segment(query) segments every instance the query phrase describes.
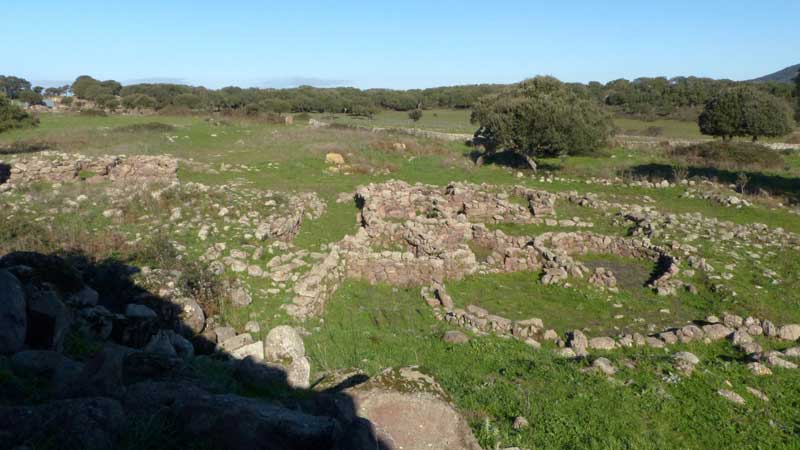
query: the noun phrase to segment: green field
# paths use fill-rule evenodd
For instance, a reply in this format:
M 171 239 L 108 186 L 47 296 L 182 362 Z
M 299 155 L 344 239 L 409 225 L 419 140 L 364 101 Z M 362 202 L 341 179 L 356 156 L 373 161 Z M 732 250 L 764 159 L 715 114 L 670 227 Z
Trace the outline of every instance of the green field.
M 417 122 L 412 121 L 409 117 L 407 112 L 386 110 L 376 113 L 372 118 L 356 117 L 344 114 L 315 114 L 311 116 L 316 119 L 329 122 L 367 127 L 404 128 L 417 128 L 439 132 L 472 134 L 476 128 L 470 121 L 471 110 L 431 109 L 433 110 L 424 110 L 422 118 Z
M 609 148 L 595 155 L 541 160 L 542 171 L 489 163 L 477 168 L 468 156 L 473 149 L 463 144 L 355 129 L 266 124 L 255 120 L 198 117 L 42 115 L 40 127 L 0 134 L 0 161 L 26 156 L 25 151 L 43 148 L 86 155 L 171 155 L 180 159 L 179 180 L 212 186 L 209 194 L 153 201 L 146 192 L 132 199 L 120 224 L 101 215 L 110 206 L 106 185 L 85 183 L 55 189 L 42 183 L 0 197 L 27 206 L 0 219 L 0 248 L 3 252 L 16 249 L 54 250 L 53 236 L 104 258 L 107 245 L 100 245 L 116 232 L 129 240 L 138 234 L 144 244 L 156 239 L 155 229 L 186 248 L 185 259 L 196 260 L 211 243 L 199 241 L 195 228 L 180 228 L 169 220 L 171 209 L 182 205 L 189 215 L 218 210 L 220 204 L 243 214 L 263 207 L 235 194 L 243 190 L 317 193 L 328 207 L 322 218 L 304 221 L 294 247 L 317 252 L 358 229 L 354 203 L 335 201 L 362 185 L 395 179 L 443 186 L 454 180 L 502 185 L 519 185 L 551 191 L 591 192 L 605 200 L 650 205 L 665 213 L 695 213 L 738 224 L 762 223 L 800 234 L 800 214 L 778 203 L 800 202 L 800 157 L 797 152 L 784 154 L 786 166 L 767 173 L 748 172 L 754 186 L 774 189 L 776 196 L 746 196 L 753 206 L 733 209 L 702 198 L 684 198 L 684 186 L 655 189 L 586 183 L 591 177 L 658 179 L 675 164 L 657 150 L 637 151 Z M 771 377 L 756 377 L 745 368 L 742 355 L 727 343 L 674 345 L 666 351 L 641 348 L 615 350 L 607 355 L 621 371 L 613 378 L 580 372 L 590 361 L 557 359 L 549 342 L 538 352 L 521 342 L 491 336 L 474 338 L 461 347 L 445 343 L 440 336 L 454 327 L 436 320 L 419 295 L 420 286 L 405 288 L 346 281 L 331 300 L 324 315 L 303 324 L 314 379 L 332 371 L 355 368 L 373 375 L 385 367 L 419 364 L 435 376 L 465 415 L 483 448 L 656 449 L 797 449 L 800 417 L 800 370 L 776 369 Z M 748 258 L 737 240 L 720 243 L 699 239 L 693 242 L 709 263 L 732 276 L 726 283 L 736 296 L 713 290 L 714 282 L 698 274 L 691 278 L 700 293 L 661 298 L 642 286 L 627 287 L 615 296 L 579 282 L 571 287 L 541 285 L 535 273 L 475 274 L 446 286 L 459 307 L 474 304 L 513 319 L 538 317 L 562 334 L 569 329 L 583 328 L 592 336 L 678 324 L 726 311 L 772 319 L 777 323 L 800 322 L 800 250 L 788 248 L 761 248 L 759 259 Z M 289 320 L 278 306 L 291 300 L 289 293 L 265 294 L 273 285 L 267 280 L 238 274 L 254 294 L 253 304 L 237 310 L 222 307 L 223 320 L 240 329 L 247 320 L 258 320 L 263 331 Z M 344 116 L 314 118 L 369 127 L 416 127 L 443 132 L 472 133 L 468 111 L 431 111 L 414 125 L 404 112 L 383 112 L 368 120 Z M 612 213 L 558 202 L 558 218 L 578 217 L 595 224 L 593 232 L 622 236 L 629 231 L 615 222 Z M 664 137 L 699 137 L 696 125 L 684 122 L 617 119 L 618 128 L 639 133 L 651 126 L 662 127 Z M 746 405 L 734 405 L 716 394 L 728 381 L 738 388 L 749 385 L 766 393 L 770 403 L 746 395 Z M 678 377 L 672 368 L 671 352 L 688 349 L 703 361 L 692 377 Z M 566 231 L 560 227 L 504 224 L 491 227 L 512 235 L 534 235 L 547 231 Z M 232 249 L 254 244 L 252 239 L 221 233 L 212 237 Z M 349 169 L 334 174 L 324 160 L 327 153 L 341 153 Z M 84 208 L 65 214 L 62 206 L 83 193 L 92 199 Z M 523 431 L 511 428 L 517 415 L 527 416 L 532 425 Z M 130 263 L 153 266 L 160 260 L 139 254 Z M 174 128 L 128 129 L 122 127 L 157 122 Z M 763 267 L 776 271 L 781 284 L 767 284 Z M 713 172 L 719 181 L 733 182 L 738 173 Z M 223 229 L 236 223 L 218 217 L 207 223 Z M 667 246 L 682 236 L 654 237 Z M 608 257 L 590 254 L 581 260 L 588 264 Z M 614 261 L 619 264 L 639 264 L 645 272 L 648 262 Z M 690 175 L 706 174 L 705 168 L 692 168 Z M 406 151 L 393 150 L 393 143 L 405 143 Z M 249 395 L 270 396 L 262 392 L 244 392 Z
M 343 114 L 313 114 L 313 118 L 328 122 L 367 127 L 406 128 L 417 128 L 441 132 L 472 134 L 477 127 L 470 123 L 470 110 L 459 110 L 435 109 L 423 111 L 423 117 L 417 122 L 413 122 L 405 111 L 380 111 L 371 118 L 350 116 Z M 639 119 L 617 117 L 613 120 L 618 133 L 630 135 L 645 135 L 648 128 L 659 128 L 658 137 L 692 139 L 703 138 L 696 123 L 676 120 L 661 120 L 647 121 Z
M 476 125 L 470 123 L 470 110 L 433 109 L 424 111 L 422 117 L 417 123 L 408 118 L 408 112 L 386 110 L 378 112 L 372 118 L 351 116 L 344 114 L 311 114 L 314 119 L 332 123 L 369 128 L 416 128 L 439 132 L 465 134 L 472 134 L 477 129 Z M 702 135 L 696 122 L 671 119 L 647 120 L 618 116 L 613 119 L 616 134 L 668 139 L 710 139 L 710 137 Z M 784 142 L 788 140 L 793 141 L 800 138 L 800 132 L 795 132 L 792 136 L 781 138 L 767 138 L 766 141 Z

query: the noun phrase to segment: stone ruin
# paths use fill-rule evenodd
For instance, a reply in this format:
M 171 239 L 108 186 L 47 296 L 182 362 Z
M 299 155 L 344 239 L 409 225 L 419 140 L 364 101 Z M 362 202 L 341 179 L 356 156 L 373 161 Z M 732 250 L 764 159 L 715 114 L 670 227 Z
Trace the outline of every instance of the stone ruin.
M 8 161 L 0 161 L 0 191 L 9 190 L 16 186 L 38 181 L 45 181 L 59 183 L 80 181 L 84 179 L 88 182 L 110 181 L 115 182 L 164 182 L 169 183 L 177 180 L 178 163 L 176 159 L 168 156 L 126 155 L 108 155 L 95 157 L 51 151 L 45 151 L 32 156 L 12 158 Z
M 610 237 L 588 232 L 567 232 L 545 233 L 538 236 L 509 236 L 499 230 L 491 230 L 485 225 L 504 223 L 539 224 L 554 220 L 559 195 L 518 186 L 504 188 L 483 184 L 452 183 L 444 188 L 420 184 L 410 185 L 401 181 L 392 181 L 382 184 L 371 184 L 357 190 L 354 199 L 359 209 L 357 220 L 361 226 L 357 233 L 331 245 L 329 253 L 296 284 L 294 301 L 284 307 L 290 315 L 302 319 L 322 314 L 325 304 L 345 278 L 402 286 L 426 286 L 459 279 L 477 272 L 509 272 L 524 271 L 543 272 L 541 281 L 546 284 L 565 282 L 569 277 L 586 278 L 600 287 L 614 287 L 613 274 L 604 272 L 591 274 L 589 269 L 572 257 L 592 253 L 603 253 L 651 260 L 657 268 L 648 285 L 663 295 L 673 294 L 684 284 L 674 277 L 679 272 L 678 261 L 664 248 L 651 244 L 647 238 Z M 470 244 L 488 249 L 490 254 L 485 261 L 479 261 Z M 584 224 L 568 221 L 578 228 Z

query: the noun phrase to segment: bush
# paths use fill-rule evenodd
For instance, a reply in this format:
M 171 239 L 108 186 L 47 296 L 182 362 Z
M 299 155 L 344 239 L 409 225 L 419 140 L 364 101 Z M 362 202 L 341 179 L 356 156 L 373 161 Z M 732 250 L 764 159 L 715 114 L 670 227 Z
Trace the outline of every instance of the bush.
M 43 104 L 43 99 L 42 95 L 34 91 L 30 90 L 26 90 L 18 93 L 17 100 L 27 103 L 31 105 L 39 105 Z
M 697 167 L 711 167 L 726 170 L 753 170 L 780 169 L 784 167 L 784 158 L 780 153 L 762 145 L 746 142 L 722 142 L 718 141 L 673 148 L 668 155 L 677 162 Z
M 0 133 L 12 129 L 38 125 L 38 119 L 11 102 L 5 95 L 0 94 Z
M 414 109 L 408 112 L 408 114 L 409 118 L 415 122 L 418 122 L 423 116 L 423 111 L 420 109 Z
M 127 109 L 151 109 L 156 107 L 157 103 L 154 98 L 147 95 L 139 94 L 130 94 L 122 98 L 122 105 Z
M 611 118 L 598 103 L 574 90 L 553 77 L 538 77 L 515 85 L 498 94 L 481 98 L 472 112 L 471 122 L 480 126 L 475 135 L 476 141 L 484 145 L 489 154 L 499 150 L 512 150 L 524 156 L 535 169 L 534 157 L 555 156 L 596 150 L 605 144 L 613 128 Z
M 96 104 L 100 107 L 105 109 L 114 110 L 119 106 L 119 102 L 115 96 L 108 94 L 104 94 L 96 98 Z
M 293 118 L 296 123 L 308 123 L 311 118 L 311 116 L 307 113 L 302 113 L 294 115 L 294 118 Z
M 710 100 L 706 105 L 698 120 L 700 129 L 703 134 L 721 137 L 725 140 L 729 140 L 735 137 L 750 136 L 754 141 L 763 136 L 774 137 L 786 135 L 792 131 L 793 123 L 790 109 L 786 102 L 772 95 L 749 86 L 741 86 L 726 90 Z
M 74 98 L 72 97 L 63 97 L 61 100 L 61 104 L 65 106 L 69 106 L 73 104 Z

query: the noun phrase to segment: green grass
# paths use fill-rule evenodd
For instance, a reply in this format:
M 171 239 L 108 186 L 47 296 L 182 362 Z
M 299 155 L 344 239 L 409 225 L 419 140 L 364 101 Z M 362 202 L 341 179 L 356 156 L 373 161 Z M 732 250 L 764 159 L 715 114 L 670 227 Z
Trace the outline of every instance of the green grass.
M 472 134 L 476 128 L 470 121 L 471 110 L 431 109 L 433 110 L 424 110 L 422 118 L 417 122 L 412 121 L 404 111 L 382 111 L 376 114 L 371 118 L 350 116 L 343 114 L 313 114 L 312 117 L 318 120 L 335 123 L 368 127 L 395 128 L 416 128 L 440 132 Z
M 632 135 L 640 135 L 650 128 L 656 128 L 660 130 L 660 134 L 652 137 L 660 137 L 672 139 L 695 139 L 708 138 L 700 133 L 699 127 L 696 122 L 664 119 L 660 120 L 648 121 L 638 119 L 619 117 L 614 117 L 614 124 L 621 134 Z
M 324 326 L 306 339 L 306 346 L 316 369 L 357 368 L 372 374 L 387 366 L 419 365 L 436 377 L 468 419 L 484 448 L 502 447 L 592 449 L 626 448 L 645 449 L 708 449 L 793 448 L 796 438 L 797 410 L 800 387 L 797 371 L 777 370 L 772 377 L 760 379 L 748 373 L 742 364 L 728 361 L 740 357 L 726 344 L 689 346 L 704 361 L 691 378 L 674 377 L 669 354 L 659 350 L 633 349 L 608 355 L 622 371 L 611 381 L 600 375 L 579 373 L 588 363 L 557 359 L 546 348 L 537 352 L 519 342 L 494 338 L 477 338 L 462 346 L 445 344 L 440 337 L 449 326 L 435 320 L 415 289 L 398 289 L 383 285 L 375 286 L 351 282 L 342 287 L 329 305 Z M 736 406 L 720 398 L 715 391 L 725 387 L 726 379 L 749 401 L 745 406 Z M 745 392 L 744 385 L 760 388 L 772 399 L 764 404 Z M 530 428 L 517 431 L 510 426 L 517 415 L 525 416 L 532 423 Z M 625 369 L 620 362 L 627 358 L 637 360 L 637 369 Z

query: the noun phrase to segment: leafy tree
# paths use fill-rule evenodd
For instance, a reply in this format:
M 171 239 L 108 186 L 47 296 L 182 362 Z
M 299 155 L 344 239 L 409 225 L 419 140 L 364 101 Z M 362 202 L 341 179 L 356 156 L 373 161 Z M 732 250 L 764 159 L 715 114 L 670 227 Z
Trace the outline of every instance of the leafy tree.
M 794 92 L 795 98 L 795 117 L 798 123 L 800 123 L 800 70 L 795 79 L 795 94 Z
M 774 137 L 787 134 L 792 130 L 791 112 L 785 101 L 751 86 L 744 85 L 725 90 L 708 101 L 698 120 L 700 129 L 703 134 L 721 137 L 725 140 L 729 140 L 735 137 L 750 136 L 754 141 L 763 136 Z
M 38 125 L 38 119 L 11 102 L 4 94 L 0 94 L 0 133 L 12 129 Z
M 41 95 L 43 93 L 44 89 L 42 86 L 34 86 L 32 90 L 37 94 Z
M 370 102 L 366 101 L 363 101 L 352 104 L 349 109 L 349 113 L 354 116 L 358 116 L 371 118 L 380 110 L 377 106 Z
M 553 156 L 594 150 L 605 144 L 612 130 L 612 123 L 609 115 L 589 97 L 578 93 L 553 77 L 536 77 L 513 86 L 498 94 L 481 98 L 472 111 L 471 122 L 480 126 L 475 134 L 476 140 L 482 143 L 489 154 L 499 150 L 511 150 L 524 156 L 531 168 L 536 169 L 535 158 L 543 156 Z
M 422 110 L 417 108 L 412 110 L 408 112 L 408 116 L 412 121 L 417 122 L 423 117 L 423 112 Z
M 38 93 L 32 90 L 23 90 L 18 93 L 16 99 L 23 102 L 27 103 L 31 105 L 39 105 L 43 103 L 43 97 Z
M 190 93 L 183 93 L 175 96 L 171 103 L 176 106 L 191 109 L 198 109 L 201 107 L 203 100 L 199 95 Z
M 119 106 L 119 101 L 114 95 L 110 94 L 102 94 L 95 98 L 95 102 L 100 108 L 114 110 Z
M 76 97 L 83 99 L 87 98 L 87 94 L 90 89 L 94 86 L 98 85 L 99 81 L 87 75 L 77 77 L 71 86 L 72 91 Z
M 146 109 L 155 108 L 157 104 L 156 100 L 154 98 L 147 95 L 141 94 L 135 93 L 137 94 L 130 94 L 123 97 L 121 102 L 123 107 L 127 109 Z
M 25 79 L 13 76 L 4 76 L 0 75 L 0 93 L 4 94 L 11 99 L 16 99 L 19 93 L 23 91 L 31 90 L 31 83 L 26 80 Z
M 123 86 L 118 82 L 113 80 L 100 81 L 86 75 L 78 77 L 73 83 L 71 87 L 72 92 L 79 98 L 88 100 L 97 101 L 100 97 L 111 96 L 116 96 L 120 94 Z

